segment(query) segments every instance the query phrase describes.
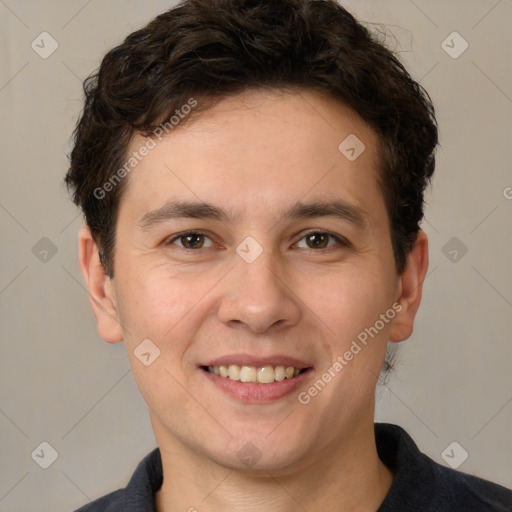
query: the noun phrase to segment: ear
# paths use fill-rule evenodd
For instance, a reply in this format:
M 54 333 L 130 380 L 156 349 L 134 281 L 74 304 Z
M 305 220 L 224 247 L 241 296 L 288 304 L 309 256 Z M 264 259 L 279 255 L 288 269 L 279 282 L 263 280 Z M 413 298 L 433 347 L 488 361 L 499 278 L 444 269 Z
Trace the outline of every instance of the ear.
M 399 296 L 397 301 L 401 306 L 394 319 L 389 338 L 392 342 L 400 342 L 410 337 L 413 331 L 414 319 L 421 301 L 423 283 L 428 269 L 428 239 L 426 233 L 421 230 L 418 233 L 417 238 L 411 251 L 408 255 L 405 269 L 400 277 Z
M 124 337 L 123 333 L 119 320 L 114 290 L 112 282 L 106 273 L 99 257 L 99 249 L 91 234 L 89 227 L 86 225 L 81 228 L 78 238 L 79 246 L 78 250 L 79 254 L 79 264 L 87 286 L 91 305 L 97 321 L 98 331 L 102 339 L 110 343 L 116 343 L 122 341 Z

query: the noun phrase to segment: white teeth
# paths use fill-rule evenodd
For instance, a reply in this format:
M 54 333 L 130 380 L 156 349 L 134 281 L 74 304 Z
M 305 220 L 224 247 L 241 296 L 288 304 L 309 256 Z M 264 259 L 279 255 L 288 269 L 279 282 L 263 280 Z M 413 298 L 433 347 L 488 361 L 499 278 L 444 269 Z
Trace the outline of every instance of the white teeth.
M 240 370 L 239 376 L 239 380 L 242 382 L 252 382 L 252 383 L 256 382 L 257 378 L 257 372 L 256 368 L 247 366 L 242 366 Z
M 217 375 L 224 378 L 228 378 L 246 383 L 257 383 L 266 384 L 274 382 L 280 382 L 286 379 L 290 379 L 299 375 L 303 370 L 292 366 L 286 367 L 282 365 L 275 366 L 254 367 L 252 366 L 224 365 L 218 366 L 208 366 L 208 371 L 213 374 Z
M 257 374 L 257 382 L 260 383 L 270 383 L 274 381 L 275 379 L 275 372 L 273 367 L 271 366 L 266 366 L 258 369 Z
M 228 370 L 228 377 L 233 380 L 239 380 L 240 378 L 240 367 L 237 365 L 229 365 Z
M 283 366 L 276 366 L 275 369 L 275 380 L 279 382 L 279 381 L 283 381 L 285 378 L 285 367 Z

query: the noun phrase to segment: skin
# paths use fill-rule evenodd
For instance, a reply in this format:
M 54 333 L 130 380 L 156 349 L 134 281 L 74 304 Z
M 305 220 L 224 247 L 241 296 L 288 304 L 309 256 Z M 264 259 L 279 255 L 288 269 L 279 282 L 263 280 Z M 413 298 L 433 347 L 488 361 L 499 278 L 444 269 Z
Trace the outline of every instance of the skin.
M 373 432 L 376 384 L 389 340 L 398 342 L 410 337 L 428 265 L 427 237 L 421 230 L 401 276 L 396 275 L 387 213 L 378 183 L 377 135 L 352 111 L 332 98 L 313 91 L 273 91 L 251 90 L 224 100 L 166 136 L 132 171 L 119 207 L 113 280 L 107 277 L 99 261 L 98 250 L 86 225 L 79 234 L 79 258 L 102 339 L 113 344 L 124 340 L 136 382 L 146 402 L 163 461 L 164 483 L 155 500 L 158 512 L 197 510 L 202 511 L 376 511 L 389 490 L 394 474 L 378 459 Z M 207 380 L 198 365 L 216 357 L 242 352 L 260 356 L 284 354 L 308 361 L 314 367 L 298 390 L 271 403 L 249 404 L 227 396 Z M 402 309 L 306 406 L 298 402 L 297 393 L 309 389 L 356 338 L 397 302 Z M 167 220 L 145 231 L 138 226 L 141 217 L 172 199 L 208 202 L 233 214 L 232 220 L 179 218 Z M 362 209 L 367 219 L 363 226 L 333 217 L 284 219 L 281 212 L 299 202 L 322 201 L 340 199 Z M 349 134 L 356 134 L 367 149 L 351 163 L 337 148 Z M 147 367 L 134 356 L 135 348 L 147 337 L 160 349 L 160 356 Z M 252 264 L 241 258 L 235 248 L 249 235 L 264 249 Z M 236 454 L 248 442 L 256 446 L 261 459 L 250 469 Z M 330 237 L 317 236 L 321 247 L 308 245 L 306 233 L 326 231 L 350 241 L 348 248 Z M 186 230 L 199 230 L 207 237 L 194 239 L 192 248 L 185 248 L 186 240 L 176 236 Z M 137 135 L 128 152 L 136 151 L 145 141 Z

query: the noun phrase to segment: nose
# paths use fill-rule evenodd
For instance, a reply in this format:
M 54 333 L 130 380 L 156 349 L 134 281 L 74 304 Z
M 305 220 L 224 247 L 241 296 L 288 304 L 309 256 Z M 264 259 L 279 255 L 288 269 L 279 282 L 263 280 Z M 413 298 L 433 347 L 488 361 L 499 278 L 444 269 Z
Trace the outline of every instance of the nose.
M 295 325 L 299 320 L 301 313 L 298 295 L 283 267 L 283 263 L 278 262 L 273 254 L 264 251 L 256 260 L 250 264 L 235 254 L 235 265 L 223 281 L 224 290 L 218 312 L 219 320 L 231 327 L 244 328 L 256 333 L 263 333 L 271 329 L 280 329 Z

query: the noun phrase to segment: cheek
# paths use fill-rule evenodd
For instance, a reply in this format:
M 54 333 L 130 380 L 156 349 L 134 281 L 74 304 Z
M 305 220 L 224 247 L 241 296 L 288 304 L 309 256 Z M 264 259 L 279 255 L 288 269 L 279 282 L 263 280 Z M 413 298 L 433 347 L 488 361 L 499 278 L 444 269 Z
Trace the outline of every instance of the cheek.
M 392 306 L 393 295 L 384 270 L 379 267 L 372 269 L 366 267 L 354 266 L 327 274 L 321 278 L 317 278 L 314 282 L 304 281 L 303 292 L 304 302 L 317 314 L 331 333 L 341 340 L 351 339 L 378 319 L 380 315 Z
M 145 269 L 139 268 L 138 273 L 129 273 L 119 287 L 119 312 L 122 324 L 126 334 L 125 342 L 131 346 L 141 338 L 148 338 L 154 340 L 159 346 L 168 343 L 169 339 L 176 340 L 183 329 L 192 313 L 213 284 L 202 276 L 184 278 L 177 275 L 175 271 L 170 271 L 162 268 Z M 173 341 L 173 348 L 179 345 Z
M 157 414 L 164 414 L 169 404 L 186 403 L 186 394 L 183 390 L 184 371 L 189 371 L 184 367 L 184 356 L 195 338 L 198 326 L 202 323 L 205 312 L 201 300 L 212 286 L 209 280 L 190 277 L 186 279 L 178 277 L 168 269 L 160 268 L 144 269 L 139 264 L 137 272 L 126 273 L 124 283 L 118 283 L 118 299 L 120 319 L 125 333 L 125 345 L 137 385 L 148 406 Z M 184 408 L 180 414 L 171 416 L 172 422 L 176 416 L 181 418 L 185 413 Z M 149 352 L 149 357 L 144 357 Z

